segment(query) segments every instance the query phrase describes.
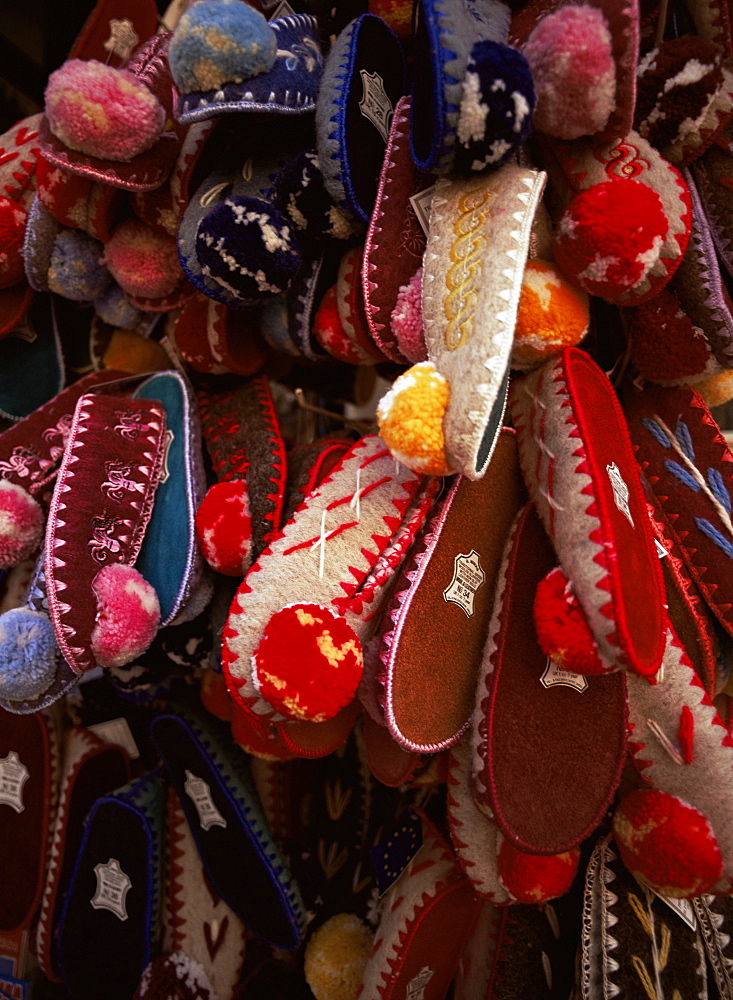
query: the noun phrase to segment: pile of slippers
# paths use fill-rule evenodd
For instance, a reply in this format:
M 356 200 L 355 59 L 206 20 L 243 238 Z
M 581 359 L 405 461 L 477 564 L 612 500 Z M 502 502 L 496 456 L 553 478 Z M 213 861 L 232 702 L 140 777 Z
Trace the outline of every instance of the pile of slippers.
M 729 446 L 733 393 L 733 13 L 725 0 L 520 0 L 182 0 L 159 12 L 153 0 L 98 0 L 65 62 L 48 77 L 43 110 L 15 124 L 0 139 L 0 997 L 66 1000 L 486 1000 L 733 999 L 733 452 Z

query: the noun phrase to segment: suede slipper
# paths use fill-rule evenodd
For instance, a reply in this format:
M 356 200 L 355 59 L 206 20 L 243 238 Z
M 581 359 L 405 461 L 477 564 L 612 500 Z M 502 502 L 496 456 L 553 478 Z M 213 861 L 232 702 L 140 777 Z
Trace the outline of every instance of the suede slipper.
M 664 646 L 662 629 L 664 600 L 661 572 L 626 421 L 609 380 L 587 354 L 576 348 L 569 348 L 536 371 L 511 384 L 511 413 L 518 435 L 520 461 L 527 488 L 590 627 L 607 670 L 625 668 L 651 677 L 659 669 Z
M 428 358 L 448 381 L 450 396 L 443 423 L 448 466 L 475 480 L 486 472 L 503 418 L 507 378 L 525 261 L 529 250 L 532 224 L 545 182 L 545 174 L 509 164 L 492 173 L 465 181 L 439 180 L 431 206 L 428 243 L 425 254 L 422 303 Z
M 81 843 L 63 905 L 57 932 L 57 953 L 58 969 L 63 983 L 76 1000 L 92 1000 L 99 996 L 102 976 L 105 991 L 115 1000 L 129 1000 L 157 946 L 161 906 L 164 820 L 166 792 L 160 769 L 138 778 L 114 793 L 97 799 L 87 818 Z M 94 962 L 89 961 L 90 953 L 96 957 Z
M 528 505 L 519 517 L 508 541 L 485 651 L 482 675 L 477 686 L 474 722 L 474 769 L 476 792 L 484 809 L 490 813 L 504 836 L 523 852 L 540 855 L 561 854 L 579 845 L 599 825 L 617 789 L 626 759 L 626 689 L 623 671 L 603 676 L 581 676 L 559 668 L 545 656 L 536 639 L 532 611 L 537 584 L 555 563 L 555 556 L 533 506 Z M 562 720 L 561 731 L 554 720 Z
M 316 121 L 318 154 L 326 188 L 337 206 L 364 226 L 368 225 L 376 196 L 379 173 L 388 139 L 389 126 L 395 104 L 405 91 L 405 59 L 398 39 L 382 19 L 372 14 L 363 14 L 352 21 L 336 39 L 327 58 L 317 100 Z
M 507 161 L 529 132 L 535 97 L 531 74 L 524 55 L 508 44 L 510 11 L 508 5 L 495 0 L 474 0 L 464 3 L 453 0 L 421 0 L 416 30 L 411 115 L 411 148 L 416 165 L 422 170 L 444 175 L 453 172 L 464 173 L 498 167 Z
M 406 750 L 395 741 L 384 724 L 375 719 L 366 711 L 363 715 L 363 734 L 366 758 L 372 775 L 381 783 L 389 787 L 398 788 L 408 783 L 422 762 L 421 755 Z
M 216 890 L 245 924 L 259 936 L 281 948 L 294 949 L 302 943 L 305 920 L 298 890 L 269 832 L 252 784 L 247 762 L 239 748 L 232 746 L 225 728 L 218 721 L 187 712 L 179 715 L 163 714 L 152 721 L 151 732 L 178 796 L 208 875 Z M 229 862 L 234 855 L 239 859 L 234 869 Z
M 514 431 L 502 429 L 487 475 L 477 483 L 458 476 L 412 548 L 397 580 L 387 609 L 382 644 L 384 714 L 390 734 L 403 748 L 417 752 L 437 752 L 456 742 L 470 723 L 478 674 L 506 535 L 525 497 L 519 468 Z M 445 664 L 451 664 L 450 677 L 446 676 Z

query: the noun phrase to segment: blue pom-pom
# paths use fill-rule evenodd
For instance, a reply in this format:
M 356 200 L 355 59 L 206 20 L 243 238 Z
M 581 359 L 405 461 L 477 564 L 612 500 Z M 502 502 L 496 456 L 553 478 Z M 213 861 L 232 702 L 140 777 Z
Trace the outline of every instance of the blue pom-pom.
M 133 329 L 141 320 L 143 316 L 142 312 L 131 305 L 119 285 L 113 283 L 100 298 L 95 299 L 94 306 L 96 313 L 103 322 L 113 327 L 121 329 Z
M 261 13 L 240 0 L 199 0 L 181 17 L 170 44 L 169 59 L 171 73 L 177 86 L 182 93 L 217 90 L 229 83 L 238 83 L 270 70 L 276 58 L 277 44 L 275 33 Z
M 455 169 L 463 173 L 498 167 L 506 161 L 529 134 L 535 103 L 535 94 L 531 71 L 522 53 L 508 45 L 486 39 L 474 44 L 463 84 L 463 92 L 456 129 Z
M 110 286 L 112 279 L 106 267 L 100 262 L 104 252 L 102 244 L 81 231 L 73 230 L 65 230 L 57 236 L 52 252 L 48 276 L 49 289 L 65 298 L 76 301 L 90 301 L 102 295 Z
M 229 293 L 242 301 L 266 299 L 278 294 L 286 288 L 300 263 L 298 249 L 292 227 L 272 205 L 262 199 L 246 197 L 235 197 L 226 199 L 211 209 L 200 222 L 196 237 L 196 255 L 204 275 L 219 284 Z
M 276 206 L 291 222 L 300 237 L 319 239 L 327 237 L 346 239 L 354 234 L 354 227 L 341 210 L 336 207 L 326 189 L 317 153 L 313 151 L 302 151 L 286 164 L 276 180 L 274 202 Z
M 58 648 L 50 619 L 43 613 L 24 608 L 16 608 L 0 616 L 0 696 L 10 700 L 19 701 L 36 697 L 44 693 L 51 685 L 55 679 Z

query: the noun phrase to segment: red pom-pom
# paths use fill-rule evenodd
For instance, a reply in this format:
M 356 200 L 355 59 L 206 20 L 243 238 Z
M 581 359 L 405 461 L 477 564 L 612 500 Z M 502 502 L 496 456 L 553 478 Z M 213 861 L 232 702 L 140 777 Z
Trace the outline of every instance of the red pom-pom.
M 91 585 L 97 600 L 97 612 L 96 623 L 91 639 L 91 646 L 97 663 L 106 667 L 118 667 L 129 663 L 147 650 L 156 634 L 160 619 L 160 606 L 155 590 L 134 567 L 119 562 L 102 567 Z
M 543 651 L 557 666 L 575 673 L 589 675 L 608 673 L 608 669 L 599 656 L 596 644 L 584 614 L 562 570 L 558 567 L 548 573 L 537 586 L 534 605 L 534 618 L 538 641 Z
M 158 232 L 137 220 L 128 218 L 116 228 L 105 248 L 105 262 L 109 270 L 118 283 L 128 295 L 145 299 L 160 299 L 171 295 L 183 278 L 178 259 L 175 238 Z
M 332 718 L 353 699 L 364 668 L 360 641 L 347 621 L 329 609 L 315 604 L 300 603 L 286 606 L 270 618 L 253 658 L 255 681 L 261 694 L 277 711 L 289 717 L 319 722 Z
M 313 335 L 322 348 L 335 358 L 348 364 L 357 365 L 368 363 L 372 360 L 367 353 L 351 340 L 347 336 L 339 315 L 338 308 L 336 285 L 326 291 L 314 319 L 312 330 Z
M 577 194 L 563 213 L 555 235 L 554 256 L 556 263 L 568 277 L 589 293 L 611 301 L 616 301 L 641 282 L 657 261 L 669 226 L 659 195 L 643 183 L 629 179 L 618 179 L 597 184 Z
M 0 480 L 0 568 L 9 568 L 31 556 L 40 543 L 44 526 L 44 518 L 42 509 L 35 499 L 21 486 L 5 480 Z
M 21 281 L 25 277 L 22 249 L 27 219 L 27 213 L 23 207 L 15 202 L 5 197 L 0 197 L 0 288 L 7 288 Z
M 229 576 L 243 576 L 249 567 L 251 560 L 252 525 L 246 483 L 240 479 L 215 484 L 208 491 L 197 512 L 195 522 L 197 537 L 204 558 L 214 570 Z
M 688 898 L 710 891 L 721 877 L 723 866 L 721 854 L 710 824 L 698 810 L 676 797 L 655 789 L 639 789 L 629 794 L 617 809 L 613 823 L 614 833 L 623 864 L 640 880 L 661 894 L 679 898 Z
M 578 869 L 580 854 L 579 848 L 561 854 L 546 856 L 531 855 L 520 851 L 504 838 L 498 850 L 498 868 L 502 883 L 517 902 L 533 904 L 541 903 L 558 897 L 569 891 Z

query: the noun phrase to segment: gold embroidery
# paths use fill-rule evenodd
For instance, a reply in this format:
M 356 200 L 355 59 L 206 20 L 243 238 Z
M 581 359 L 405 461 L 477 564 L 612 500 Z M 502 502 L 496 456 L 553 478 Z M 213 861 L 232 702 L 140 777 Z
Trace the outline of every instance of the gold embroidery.
M 646 993 L 650 1000 L 660 1000 L 650 975 L 643 962 L 638 956 L 632 956 L 632 962 Z
M 342 817 L 352 796 L 352 788 L 342 789 L 340 779 L 337 779 L 334 784 L 327 782 L 325 788 L 325 794 L 326 806 L 329 817 L 332 821 L 337 821 Z
M 325 841 L 321 838 L 318 843 L 318 860 L 325 875 L 328 881 L 336 875 L 346 862 L 348 858 L 348 852 L 346 848 L 339 851 L 339 845 L 336 843 L 330 843 L 327 853 L 325 847 Z
M 495 192 L 483 188 L 465 193 L 459 200 L 459 215 L 452 228 L 456 237 L 450 249 L 451 266 L 446 276 L 448 291 L 444 306 L 446 320 L 445 343 L 448 350 L 455 350 L 463 345 L 472 334 L 480 283 L 483 271 L 482 259 L 488 249 L 489 242 L 484 232 L 484 226 Z
M 648 936 L 653 939 L 653 930 L 651 922 L 641 902 L 636 895 L 632 893 L 628 893 L 628 901 Z

